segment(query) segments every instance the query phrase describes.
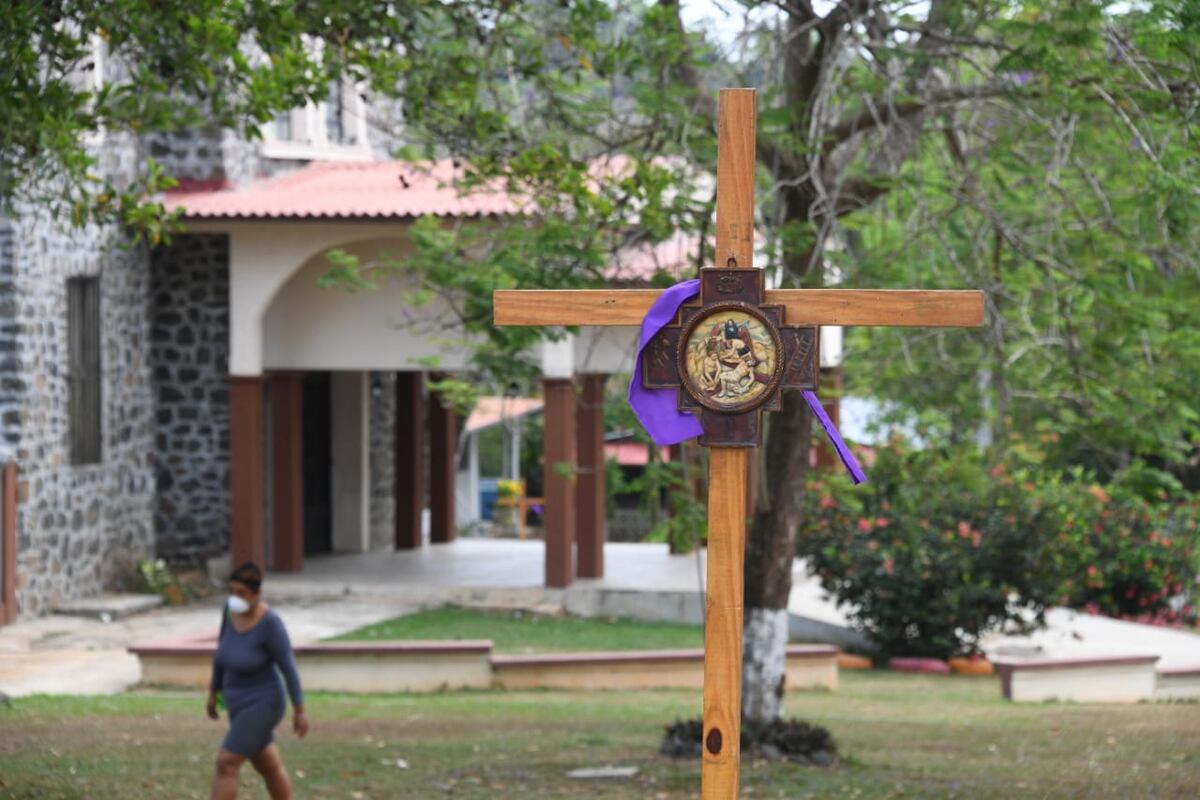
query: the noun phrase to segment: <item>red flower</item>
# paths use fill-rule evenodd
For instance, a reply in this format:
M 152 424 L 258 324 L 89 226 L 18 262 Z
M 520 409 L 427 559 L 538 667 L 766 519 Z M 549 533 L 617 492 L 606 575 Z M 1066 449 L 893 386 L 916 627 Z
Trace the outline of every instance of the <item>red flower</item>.
M 869 533 L 873 527 L 871 519 L 861 518 L 858 521 L 857 526 L 859 530 L 864 533 Z

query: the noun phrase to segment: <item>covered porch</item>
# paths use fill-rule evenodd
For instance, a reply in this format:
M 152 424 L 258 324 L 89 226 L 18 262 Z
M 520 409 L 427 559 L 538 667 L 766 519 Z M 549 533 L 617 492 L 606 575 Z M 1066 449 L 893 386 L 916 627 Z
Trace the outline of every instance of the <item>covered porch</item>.
M 379 557 L 382 551 L 413 551 L 454 542 L 458 531 L 456 476 L 469 455 L 460 445 L 463 420 L 428 384 L 431 375 L 456 373 L 467 368 L 470 346 L 448 304 L 438 298 L 419 306 L 411 301 L 416 284 L 401 271 L 378 269 L 384 261 L 401 262 L 412 247 L 407 229 L 418 215 L 433 214 L 450 218 L 492 218 L 510 212 L 508 199 L 492 195 L 461 196 L 448 184 L 453 175 L 448 164 L 422 170 L 401 162 L 312 164 L 296 173 L 245 188 L 172 193 L 168 205 L 182 210 L 188 233 L 228 236 L 230 557 L 234 563 L 253 558 L 276 572 L 309 574 L 312 556 L 372 553 L 363 565 L 392 571 L 390 581 L 413 580 L 400 564 L 432 564 Z M 604 577 L 605 502 L 602 407 L 607 375 L 628 369 L 636 329 L 586 331 L 545 346 L 543 354 L 545 541 L 541 544 L 541 586 L 566 587 L 578 578 Z M 319 281 L 331 266 L 325 255 L 335 247 L 352 253 L 377 280 L 374 289 L 356 292 L 320 288 Z

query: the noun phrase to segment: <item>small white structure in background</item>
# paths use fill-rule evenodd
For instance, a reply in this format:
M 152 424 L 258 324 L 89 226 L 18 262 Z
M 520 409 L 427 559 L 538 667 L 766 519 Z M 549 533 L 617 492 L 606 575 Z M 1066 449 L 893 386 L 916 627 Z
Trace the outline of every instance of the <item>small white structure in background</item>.
M 497 396 L 480 397 L 467 420 L 463 432 L 464 440 L 465 463 L 460 462 L 456 485 L 456 523 L 460 528 L 476 525 L 483 520 L 481 493 L 482 479 L 479 450 L 479 434 L 498 425 L 505 425 L 507 442 L 505 452 L 504 476 L 485 476 L 519 479 L 519 466 L 523 418 L 542 412 L 544 405 L 540 398 Z

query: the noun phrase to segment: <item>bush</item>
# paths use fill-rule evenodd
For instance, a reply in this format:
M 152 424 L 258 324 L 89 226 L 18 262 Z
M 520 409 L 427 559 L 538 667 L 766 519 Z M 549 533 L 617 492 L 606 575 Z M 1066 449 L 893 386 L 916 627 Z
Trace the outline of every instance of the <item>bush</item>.
M 1078 555 L 1080 567 L 1066 581 L 1061 602 L 1072 607 L 1132 620 L 1157 624 L 1196 625 L 1198 615 L 1192 600 L 1197 573 L 1200 569 L 1200 533 L 1196 517 L 1200 514 L 1200 502 L 1183 494 L 1173 499 L 1164 489 L 1152 502 L 1127 488 L 1120 475 L 1107 489 L 1092 485 L 1083 499 L 1064 520 L 1061 537 Z
M 855 488 L 839 476 L 813 484 L 808 494 L 806 525 L 798 546 L 828 591 L 849 609 L 849 615 L 886 656 L 946 657 L 974 649 L 981 635 L 1008 622 L 1019 627 L 1043 622 L 1045 607 L 1060 597 L 1065 564 L 1054 546 L 1055 514 L 1015 480 L 999 481 L 990 476 L 978 454 L 904 450 L 897 446 L 881 449 L 866 484 Z
M 866 485 L 853 487 L 839 475 L 812 484 L 806 498 L 806 515 L 797 553 L 808 559 L 824 588 L 849 609 L 849 616 L 878 647 L 882 656 L 922 656 L 943 658 L 976 650 L 981 636 L 1004 625 L 1020 631 L 1043 624 L 1046 606 L 1060 604 L 1121 616 L 1168 621 L 1195 621 L 1195 613 L 1185 595 L 1191 591 L 1197 565 L 1196 503 L 1189 501 L 1152 503 L 1125 488 L 1119 476 L 1107 490 L 1091 483 L 1082 472 L 1046 473 L 1035 466 L 987 465 L 977 451 L 908 451 L 897 444 L 880 449 Z

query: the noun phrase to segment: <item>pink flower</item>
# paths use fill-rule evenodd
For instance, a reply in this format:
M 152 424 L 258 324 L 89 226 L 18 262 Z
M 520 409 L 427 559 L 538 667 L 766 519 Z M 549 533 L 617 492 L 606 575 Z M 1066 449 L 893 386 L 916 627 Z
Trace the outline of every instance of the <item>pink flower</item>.
M 883 568 L 885 573 L 890 576 L 894 574 L 894 558 L 889 557 L 884 560 L 883 564 Z
M 959 522 L 957 528 L 959 536 L 964 538 L 969 537 L 971 533 L 971 528 L 968 522 Z
M 978 531 L 974 531 L 971 536 L 972 540 L 972 544 L 975 549 L 979 548 L 981 544 L 982 540 L 982 533 Z
M 819 502 L 820 508 L 825 509 L 833 508 L 836 504 L 832 496 L 828 494 L 823 494 Z
M 859 531 L 866 533 L 870 532 L 873 527 L 871 520 L 864 518 L 860 518 L 857 524 Z
M 889 524 L 890 521 L 886 518 L 880 517 L 875 520 L 875 528 L 886 528 Z

